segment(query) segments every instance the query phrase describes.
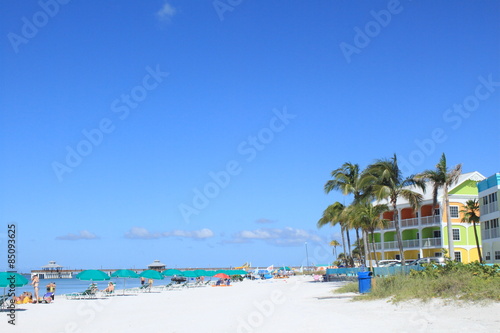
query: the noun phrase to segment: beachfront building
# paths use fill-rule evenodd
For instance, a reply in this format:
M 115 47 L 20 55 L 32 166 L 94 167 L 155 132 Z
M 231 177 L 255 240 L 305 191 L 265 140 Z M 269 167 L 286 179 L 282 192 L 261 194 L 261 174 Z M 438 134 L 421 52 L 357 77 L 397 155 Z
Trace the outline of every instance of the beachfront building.
M 165 270 L 166 266 L 166 265 L 158 260 L 154 260 L 154 262 L 148 265 L 148 269 L 153 270 L 161 271 Z
M 426 186 L 425 194 L 419 189 L 411 187 L 412 190 L 423 195 L 423 202 L 416 213 L 404 198 L 398 198 L 397 206 L 404 251 L 405 260 L 409 260 L 427 257 L 438 257 L 443 256 L 443 250 L 448 250 L 448 237 L 446 212 L 443 211 L 443 197 L 442 188 L 438 193 L 438 205 L 433 208 L 433 184 L 429 182 Z M 460 212 L 463 208 L 466 201 L 472 199 L 478 199 L 478 190 L 477 183 L 486 178 L 478 172 L 461 174 L 456 184 L 449 188 L 450 213 L 453 232 L 455 260 L 466 263 L 478 260 L 479 258 L 474 235 L 473 225 L 460 221 L 464 215 Z M 377 229 L 374 235 L 376 253 L 379 260 L 386 259 L 400 259 L 400 255 L 397 240 L 393 210 L 383 213 L 383 218 L 389 220 L 389 226 L 384 229 Z M 477 225 L 478 235 L 481 229 Z
M 500 173 L 497 173 L 492 176 L 478 183 L 480 215 L 480 219 L 482 239 L 482 255 L 485 262 L 491 264 L 493 263 L 500 264 L 500 227 L 499 223 L 500 217 L 500 205 L 498 199 L 500 195 Z

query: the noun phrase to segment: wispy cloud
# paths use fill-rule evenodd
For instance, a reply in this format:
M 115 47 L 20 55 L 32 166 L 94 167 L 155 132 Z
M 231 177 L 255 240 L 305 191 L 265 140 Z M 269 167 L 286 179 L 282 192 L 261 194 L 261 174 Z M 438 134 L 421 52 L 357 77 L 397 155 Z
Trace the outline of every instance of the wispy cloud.
M 58 236 L 54 239 L 59 240 L 91 240 L 98 239 L 99 237 L 93 233 L 86 230 L 82 230 L 77 233 L 78 234 L 69 233 L 65 235 L 61 236 Z
M 141 227 L 132 227 L 129 231 L 125 233 L 124 237 L 130 239 L 154 239 L 170 237 L 187 238 L 196 239 L 201 240 L 213 237 L 214 235 L 213 231 L 209 229 L 205 228 L 198 230 L 187 231 L 185 230 L 175 230 L 167 232 L 160 232 L 152 233 L 146 229 Z
M 264 218 L 261 218 L 257 220 L 254 222 L 261 224 L 265 224 L 274 223 L 277 221 L 273 220 L 272 220 Z
M 173 6 L 166 2 L 165 2 L 162 7 L 156 14 L 157 18 L 161 21 L 165 21 L 169 22 L 176 12 L 176 10 Z
M 303 245 L 305 241 L 320 242 L 324 241 L 321 237 L 314 233 L 302 229 L 298 229 L 290 227 L 286 227 L 281 229 L 277 228 L 261 228 L 253 230 L 243 230 L 233 235 L 231 239 L 224 242 L 229 243 L 246 243 L 254 241 L 263 241 L 271 245 L 284 246 L 294 246 Z

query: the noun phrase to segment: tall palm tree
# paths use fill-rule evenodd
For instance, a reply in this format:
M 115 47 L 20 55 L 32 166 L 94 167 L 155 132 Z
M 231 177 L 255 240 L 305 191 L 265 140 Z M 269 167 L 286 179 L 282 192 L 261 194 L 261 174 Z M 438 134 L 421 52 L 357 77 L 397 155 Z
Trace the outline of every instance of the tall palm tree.
M 457 181 L 462 172 L 462 165 L 458 164 L 450 170 L 448 168 L 445 155 L 443 152 L 439 162 L 436 166 L 436 170 L 426 170 L 416 176 L 417 178 L 425 181 L 429 181 L 433 183 L 433 208 L 437 207 L 437 198 L 439 189 L 443 188 L 443 210 L 445 211 L 447 220 L 448 249 L 451 260 L 455 260 L 454 246 L 453 233 L 450 214 L 449 203 L 449 196 L 448 192 L 450 187 L 454 185 Z
M 477 232 L 476 227 L 476 223 L 480 221 L 479 214 L 479 204 L 477 199 L 466 200 L 464 207 L 460 212 L 464 215 L 461 221 L 464 222 L 472 223 L 475 237 L 476 245 L 478 252 L 480 264 L 483 262 L 482 255 Z
M 317 223 L 317 227 L 320 228 L 328 224 L 332 226 L 332 227 L 340 223 L 341 229 L 342 243 L 343 245 L 344 253 L 351 253 L 346 251 L 346 244 L 344 236 L 344 232 L 347 231 L 348 240 L 349 244 L 348 244 L 350 250 L 350 242 L 348 231 L 347 228 L 347 223 L 346 208 L 343 204 L 339 202 L 335 202 L 334 204 L 330 205 L 325 209 L 321 218 Z
M 356 205 L 356 209 L 354 213 L 357 219 L 360 221 L 364 234 L 363 238 L 368 240 L 368 233 L 371 237 L 371 244 L 372 248 L 368 250 L 370 255 L 370 259 L 375 261 L 377 268 L 378 266 L 378 260 L 376 256 L 375 242 L 374 237 L 374 231 L 378 228 L 383 229 L 389 224 L 389 220 L 381 218 L 381 216 L 384 212 L 389 210 L 388 205 L 384 204 L 373 205 L 371 202 L 364 202 Z M 368 245 L 365 243 L 365 247 Z M 370 268 L 371 266 L 371 261 L 370 262 Z
M 396 154 L 391 158 L 378 160 L 373 164 L 367 167 L 362 178 L 362 183 L 366 185 L 371 184 L 373 195 L 379 200 L 387 199 L 393 210 L 394 223 L 396 230 L 396 236 L 402 264 L 405 264 L 404 252 L 400 228 L 400 224 L 397 207 L 397 201 L 400 196 L 408 201 L 411 207 L 415 210 L 419 207 L 423 197 L 422 195 L 410 189 L 410 186 L 418 186 L 425 192 L 425 182 L 411 176 L 404 178 L 402 172 L 399 167 Z
M 361 181 L 361 174 L 359 165 L 348 162 L 346 162 L 339 168 L 331 172 L 332 179 L 327 181 L 324 186 L 324 190 L 327 194 L 334 190 L 340 191 L 342 194 L 346 195 L 353 194 L 353 200 L 352 204 L 356 205 L 370 195 L 370 190 L 369 186 L 364 186 Z M 360 227 L 356 220 L 349 219 L 349 225 L 355 229 L 356 233 L 356 242 L 360 241 L 359 231 Z M 350 241 L 348 233 L 348 241 Z M 350 250 L 348 254 L 352 254 Z
M 340 244 L 337 240 L 333 240 L 328 244 L 334 248 L 333 251 L 333 255 L 336 256 L 336 247 L 341 245 Z

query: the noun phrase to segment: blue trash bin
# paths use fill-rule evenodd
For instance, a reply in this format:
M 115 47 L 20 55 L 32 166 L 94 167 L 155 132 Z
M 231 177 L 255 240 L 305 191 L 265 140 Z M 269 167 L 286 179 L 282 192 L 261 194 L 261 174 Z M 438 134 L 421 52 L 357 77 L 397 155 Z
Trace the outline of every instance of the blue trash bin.
M 360 293 L 369 293 L 371 290 L 371 286 L 372 272 L 367 271 L 369 272 L 358 272 L 359 294 Z

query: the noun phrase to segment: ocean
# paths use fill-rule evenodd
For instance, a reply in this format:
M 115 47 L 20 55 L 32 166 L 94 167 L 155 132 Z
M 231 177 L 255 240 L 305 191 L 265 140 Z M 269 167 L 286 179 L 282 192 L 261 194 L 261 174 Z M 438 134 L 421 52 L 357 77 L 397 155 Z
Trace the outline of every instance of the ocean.
M 54 281 L 56 285 L 56 300 L 58 295 L 66 294 L 68 293 L 83 292 L 90 285 L 91 281 L 83 281 L 75 278 L 67 279 L 62 279 L 41 279 L 39 286 L 39 294 L 41 298 L 46 292 L 46 285 Z M 110 281 L 114 282 L 116 290 L 123 289 L 124 283 L 125 281 L 125 288 L 140 287 L 140 278 L 111 278 L 110 280 L 102 281 L 95 281 L 99 290 L 105 289 Z M 19 295 L 26 291 L 34 292 L 33 287 L 29 284 L 25 286 L 16 288 L 15 294 Z M 171 277 L 166 277 L 162 280 L 154 280 L 153 285 L 164 285 L 171 282 Z M 0 289 L 0 295 L 1 293 L 1 287 Z

